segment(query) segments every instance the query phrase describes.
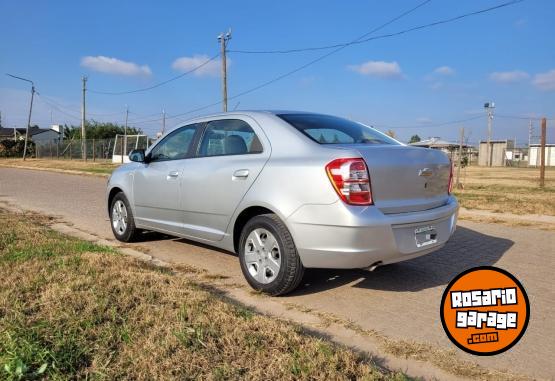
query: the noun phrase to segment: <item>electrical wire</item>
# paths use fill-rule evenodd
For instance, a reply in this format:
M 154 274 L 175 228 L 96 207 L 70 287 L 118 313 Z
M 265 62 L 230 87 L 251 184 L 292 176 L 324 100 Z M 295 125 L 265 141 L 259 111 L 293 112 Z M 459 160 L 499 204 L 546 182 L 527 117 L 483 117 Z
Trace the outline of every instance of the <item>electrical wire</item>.
M 544 118 L 542 117 L 532 117 L 520 116 L 510 115 L 498 114 L 494 114 L 494 118 L 495 117 L 501 118 L 508 119 L 529 120 L 540 121 Z M 553 118 L 550 118 L 546 117 L 547 120 L 553 120 Z
M 395 126 L 376 124 L 370 124 L 374 127 L 393 129 L 411 129 L 428 128 L 439 127 L 447 125 L 462 123 L 475 120 L 484 118 L 486 116 L 484 115 L 477 116 L 468 118 L 449 121 L 432 124 L 427 124 L 408 126 Z
M 351 45 L 360 41 L 371 40 L 367 38 L 370 34 L 374 33 L 418 9 L 432 0 L 427 0 L 420 3 L 416 6 L 383 24 L 375 28 L 349 43 L 340 45 L 333 50 L 310 61 L 296 68 L 258 85 L 249 89 L 229 97 L 228 100 L 233 100 L 256 91 L 270 85 L 296 73 L 314 64 L 319 62 Z M 391 37 L 417 30 L 427 28 L 461 19 L 470 16 L 479 14 L 515 4 L 525 0 L 515 0 L 504 3 L 491 7 L 468 13 L 447 19 L 438 21 L 386 35 L 387 37 Z M 181 113 L 169 117 L 169 119 L 186 115 L 207 109 L 222 103 L 222 101 L 218 101 Z
M 279 50 L 227 50 L 232 53 L 249 54 L 284 54 L 304 52 L 310 51 L 327 50 L 341 47 L 345 47 L 356 44 L 360 44 L 375 40 L 397 36 L 418 30 L 424 29 L 439 25 L 456 21 L 468 17 L 488 12 L 513 5 L 525 1 L 523 0 L 514 0 L 494 6 L 476 11 L 453 17 L 413 27 L 396 32 L 368 38 L 363 37 L 351 42 L 322 46 L 291 49 Z M 426 2 L 418 6 L 419 7 L 425 4 Z
M 353 40 L 351 44 L 342 45 L 331 51 L 296 68 L 254 87 L 229 97 L 228 100 L 233 100 L 258 90 L 296 73 L 340 51 L 353 43 L 365 38 L 374 33 L 382 29 L 405 16 L 415 11 L 430 2 L 432 0 L 425 0 L 414 7 L 408 10 L 379 26 L 374 28 L 368 32 Z M 222 101 L 218 101 L 210 104 L 189 110 L 188 111 L 171 116 L 170 119 L 204 110 L 222 103 Z
M 87 91 L 97 94 L 106 95 L 121 95 L 142 92 L 148 91 L 159 87 L 171 82 L 179 79 L 200 69 L 206 65 L 220 56 L 220 54 L 218 53 L 202 63 L 191 69 L 181 74 L 164 81 L 158 83 L 154 85 L 142 88 L 131 90 L 114 92 L 110 91 L 103 91 L 91 89 L 87 89 Z
M 54 108 L 59 112 L 66 116 L 76 120 L 81 120 L 80 116 L 76 116 L 65 111 L 54 103 L 50 101 L 43 96 L 37 91 L 36 92 L 36 93 L 41 101 L 50 106 Z
M 69 108 L 69 107 L 64 106 L 54 100 L 50 97 L 43 94 L 41 94 L 43 98 L 47 101 L 51 103 L 51 106 L 57 106 L 58 112 L 61 108 L 62 109 L 68 112 L 73 113 L 79 114 L 81 112 Z M 94 113 L 87 111 L 87 116 L 98 116 L 103 117 L 119 115 L 124 115 L 125 113 L 124 111 L 108 113 Z

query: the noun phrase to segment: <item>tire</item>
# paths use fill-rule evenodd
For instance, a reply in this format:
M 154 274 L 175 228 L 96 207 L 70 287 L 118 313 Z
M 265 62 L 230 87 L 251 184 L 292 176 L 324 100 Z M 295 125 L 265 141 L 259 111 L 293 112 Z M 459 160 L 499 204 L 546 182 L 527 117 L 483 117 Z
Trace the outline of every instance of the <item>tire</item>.
M 263 214 L 252 218 L 246 224 L 241 233 L 238 254 L 242 271 L 248 283 L 256 290 L 275 296 L 287 294 L 297 288 L 301 281 L 304 273 L 304 269 L 291 235 L 284 223 L 275 214 Z
M 136 241 L 141 231 L 135 226 L 133 213 L 128 201 L 123 192 L 118 192 L 113 198 L 109 210 L 110 224 L 114 235 L 117 240 L 124 242 L 132 242 Z

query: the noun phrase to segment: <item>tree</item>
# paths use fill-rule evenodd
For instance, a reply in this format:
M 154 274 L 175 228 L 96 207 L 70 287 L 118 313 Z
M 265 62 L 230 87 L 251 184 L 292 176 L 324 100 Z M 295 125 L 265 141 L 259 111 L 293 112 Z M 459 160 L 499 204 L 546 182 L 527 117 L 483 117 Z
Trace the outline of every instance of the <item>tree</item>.
M 416 135 L 411 136 L 409 143 L 409 144 L 412 143 L 420 142 L 421 141 L 421 137 L 420 139 L 419 135 L 415 134 Z
M 123 135 L 125 132 L 125 126 L 109 122 L 100 122 L 91 120 L 86 123 L 86 133 L 87 139 L 109 139 L 113 138 L 117 135 Z M 81 139 L 81 126 L 70 126 L 64 125 L 64 139 Z M 127 126 L 127 135 L 134 135 L 143 134 L 142 129 Z

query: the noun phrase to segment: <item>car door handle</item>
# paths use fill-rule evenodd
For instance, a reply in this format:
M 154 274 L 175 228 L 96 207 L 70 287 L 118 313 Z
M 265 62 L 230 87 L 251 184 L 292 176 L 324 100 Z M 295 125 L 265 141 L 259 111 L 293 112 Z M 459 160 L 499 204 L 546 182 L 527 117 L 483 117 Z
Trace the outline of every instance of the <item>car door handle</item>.
M 245 179 L 247 178 L 249 174 L 249 170 L 247 169 L 239 169 L 241 170 L 236 170 L 233 174 L 232 179 L 234 180 L 241 179 Z
M 170 171 L 167 176 L 167 179 L 177 178 L 179 176 L 179 172 L 177 171 Z

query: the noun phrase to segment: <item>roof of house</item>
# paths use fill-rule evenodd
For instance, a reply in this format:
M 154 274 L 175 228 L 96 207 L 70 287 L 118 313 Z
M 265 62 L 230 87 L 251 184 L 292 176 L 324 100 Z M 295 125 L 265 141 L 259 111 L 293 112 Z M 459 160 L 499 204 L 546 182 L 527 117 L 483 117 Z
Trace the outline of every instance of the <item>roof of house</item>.
M 411 144 L 409 145 L 422 147 L 439 148 L 457 147 L 460 145 L 459 142 L 452 142 L 440 139 L 439 137 L 435 137 L 423 140 L 422 140 L 418 142 L 410 143 Z M 462 145 L 465 147 L 468 145 L 464 144 Z
M 13 137 L 14 133 L 14 129 L 12 128 L 6 128 L 2 127 L 1 129 L 0 127 L 0 136 L 9 136 Z
M 35 135 L 49 131 L 54 131 L 52 132 L 58 133 L 60 133 L 56 131 L 51 129 L 47 129 L 39 128 L 38 126 L 34 126 L 29 128 L 29 136 L 31 137 Z M 14 133 L 14 128 L 0 128 L 0 136 L 5 137 L 13 137 Z M 27 134 L 26 133 L 26 128 L 15 128 L 18 134 L 23 135 Z

